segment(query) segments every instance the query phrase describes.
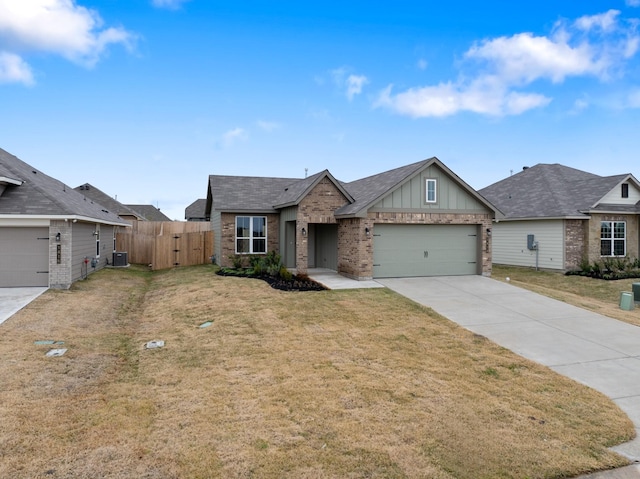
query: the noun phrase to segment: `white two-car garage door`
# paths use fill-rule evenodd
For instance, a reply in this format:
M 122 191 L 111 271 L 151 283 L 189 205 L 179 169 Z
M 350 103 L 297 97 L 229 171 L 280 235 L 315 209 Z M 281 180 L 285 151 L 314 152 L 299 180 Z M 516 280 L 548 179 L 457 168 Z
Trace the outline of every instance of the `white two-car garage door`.
M 2 227 L 0 231 L 0 287 L 23 287 L 42 286 L 47 287 L 49 279 L 48 275 L 49 263 L 48 257 L 49 233 L 49 227 Z
M 470 275 L 479 274 L 478 258 L 479 252 L 478 225 L 435 225 L 375 224 L 374 229 L 374 245 L 373 276 L 379 278 L 392 277 L 439 276 L 452 275 Z

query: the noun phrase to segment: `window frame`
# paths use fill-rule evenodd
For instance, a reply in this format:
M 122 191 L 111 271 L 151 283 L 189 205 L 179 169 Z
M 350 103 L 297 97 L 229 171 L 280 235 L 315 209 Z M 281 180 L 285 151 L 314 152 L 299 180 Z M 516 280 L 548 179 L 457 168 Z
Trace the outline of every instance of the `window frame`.
M 95 257 L 100 259 L 100 224 L 96 224 L 95 230 L 94 233 L 96 240 L 96 253 Z
M 268 235 L 267 231 L 268 223 L 266 216 L 259 216 L 237 215 L 234 222 L 235 226 L 234 238 L 234 246 L 235 254 L 241 255 L 266 254 L 268 249 L 267 239 Z M 239 230 L 238 224 L 240 220 L 248 217 L 249 221 L 247 231 L 249 236 L 238 236 Z M 256 220 L 261 220 L 264 236 L 260 236 L 254 235 L 255 231 L 254 222 Z M 239 251 L 239 241 L 248 241 L 248 251 Z M 264 241 L 264 251 L 258 251 L 256 247 L 256 241 Z
M 437 203 L 437 179 L 433 178 L 425 178 L 425 193 L 424 198 L 426 204 L 433 204 Z M 434 185 L 433 186 L 433 199 L 429 198 L 431 190 L 430 189 L 430 184 Z
M 626 221 L 618 221 L 614 220 L 608 221 L 601 221 L 600 234 L 600 257 L 622 257 L 626 256 L 626 251 L 627 241 L 626 234 L 627 232 Z M 616 254 L 616 246 L 622 244 L 622 253 Z M 603 246 L 607 245 L 608 254 L 602 254 L 605 252 Z M 603 232 L 607 232 L 608 236 L 603 236 Z M 620 235 L 620 231 L 622 232 L 622 236 Z M 620 230 L 620 225 L 623 230 Z M 605 224 L 607 229 L 605 231 Z

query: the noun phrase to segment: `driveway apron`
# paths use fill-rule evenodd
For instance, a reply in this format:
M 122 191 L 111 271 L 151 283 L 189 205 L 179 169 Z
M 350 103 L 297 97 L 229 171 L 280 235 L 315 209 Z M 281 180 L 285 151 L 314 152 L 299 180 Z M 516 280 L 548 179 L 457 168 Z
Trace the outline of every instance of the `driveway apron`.
M 1 324 L 14 314 L 24 307 L 47 290 L 49 288 L 43 287 L 17 287 L 15 288 L 0 288 L 0 324 Z
M 473 332 L 482 335 L 524 357 L 539 363 L 607 395 L 631 418 L 640 436 L 640 327 L 609 318 L 505 283 L 481 276 L 440 277 L 379 279 L 380 283 L 400 294 L 428 307 Z M 636 437 L 633 441 L 614 447 L 615 451 L 633 461 L 640 461 L 640 438 Z

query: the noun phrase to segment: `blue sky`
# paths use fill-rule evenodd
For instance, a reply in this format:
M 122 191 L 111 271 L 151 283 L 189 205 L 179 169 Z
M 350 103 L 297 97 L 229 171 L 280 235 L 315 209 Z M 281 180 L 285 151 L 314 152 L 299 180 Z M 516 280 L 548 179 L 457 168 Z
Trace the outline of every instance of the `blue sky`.
M 559 163 L 603 175 L 630 173 L 640 177 L 640 0 L 505 2 L 421 2 L 398 0 L 394 2 L 147 0 L 0 0 L 0 147 L 73 187 L 88 182 L 124 203 L 154 203 L 172 219 L 184 219 L 184 207 L 206 194 L 208 174 L 297 177 L 327 169 L 338 179 L 349 181 L 435 156 L 474 188 L 482 188 L 536 163 Z

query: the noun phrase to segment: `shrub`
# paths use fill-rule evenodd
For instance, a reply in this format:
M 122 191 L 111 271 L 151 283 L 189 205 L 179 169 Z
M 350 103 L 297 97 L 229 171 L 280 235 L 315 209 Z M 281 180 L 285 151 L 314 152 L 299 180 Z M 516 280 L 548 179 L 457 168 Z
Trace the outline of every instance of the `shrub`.
M 235 254 L 237 255 L 230 255 L 229 258 L 231 262 L 234 269 L 241 269 L 243 266 L 244 260 L 243 256 L 239 255 Z

